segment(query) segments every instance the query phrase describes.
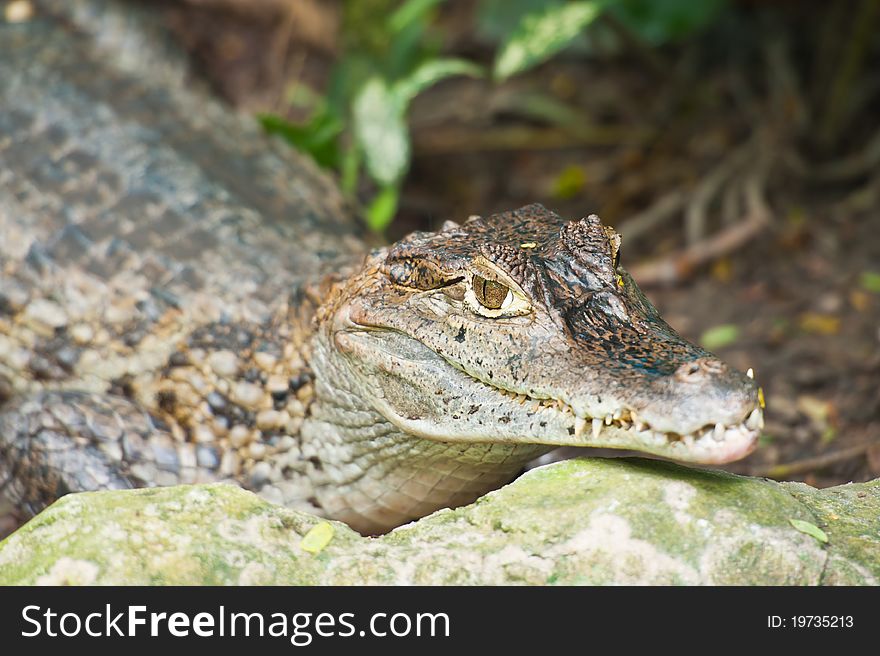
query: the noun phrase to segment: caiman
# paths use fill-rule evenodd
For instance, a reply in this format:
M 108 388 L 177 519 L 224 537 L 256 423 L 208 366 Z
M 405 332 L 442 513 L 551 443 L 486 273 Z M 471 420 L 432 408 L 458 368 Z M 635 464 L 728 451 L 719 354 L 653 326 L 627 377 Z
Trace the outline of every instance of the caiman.
M 389 247 L 368 250 L 350 210 L 330 180 L 289 148 L 262 135 L 252 120 L 234 114 L 155 62 L 127 51 L 138 39 L 96 38 L 91 3 L 42 2 L 34 19 L 0 26 L 0 486 L 5 502 L 27 516 L 67 492 L 229 480 L 282 504 L 346 522 L 363 533 L 381 532 L 444 507 L 463 505 L 514 478 L 527 462 L 559 445 L 627 449 L 692 463 L 725 463 L 752 451 L 764 419 L 756 381 L 679 336 L 660 316 L 619 262 L 621 238 L 595 216 L 567 220 L 539 205 L 445 224 L 439 232 L 418 232 Z

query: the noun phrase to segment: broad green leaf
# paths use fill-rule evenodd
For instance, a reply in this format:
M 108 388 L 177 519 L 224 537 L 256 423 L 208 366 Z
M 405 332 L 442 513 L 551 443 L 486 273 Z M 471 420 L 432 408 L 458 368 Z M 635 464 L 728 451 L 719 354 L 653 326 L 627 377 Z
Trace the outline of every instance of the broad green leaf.
M 570 43 L 588 25 L 599 16 L 603 8 L 603 3 L 598 1 L 581 1 L 550 8 L 524 16 L 518 27 L 503 46 L 495 61 L 494 74 L 496 79 L 502 80 L 527 69 L 547 59 Z
M 608 4 L 608 9 L 630 30 L 647 43 L 657 45 L 685 37 L 697 31 L 715 19 L 727 4 L 729 0 L 701 0 L 697 3 L 693 0 L 617 0 Z
M 298 126 L 277 115 L 271 114 L 259 114 L 257 118 L 264 130 L 270 134 L 276 134 L 280 136 L 291 143 L 295 143 L 295 139 L 298 139 L 302 130 L 302 126 Z
M 392 92 L 403 106 L 405 111 L 412 99 L 420 93 L 441 80 L 451 76 L 462 75 L 474 77 L 480 77 L 485 73 L 481 67 L 471 62 L 461 59 L 448 58 L 430 60 L 422 64 L 406 77 L 396 82 L 392 88 Z
M 368 227 L 375 232 L 381 232 L 390 224 L 396 211 L 399 198 L 399 189 L 395 186 L 389 186 L 382 189 L 372 201 L 366 210 L 366 215 Z
M 711 351 L 727 346 L 733 343 L 738 339 L 740 331 L 739 327 L 734 324 L 721 324 L 713 327 L 705 331 L 701 336 L 700 341 L 703 347 Z
M 307 153 L 321 166 L 325 168 L 334 168 L 338 165 L 339 154 L 337 143 L 337 138 L 343 130 L 343 124 L 337 117 L 328 113 L 317 113 L 308 123 L 299 125 L 290 122 L 276 115 L 268 114 L 257 116 L 266 133 L 278 135 L 301 151 Z
M 302 539 L 299 546 L 304 550 L 311 553 L 316 554 L 323 550 L 329 544 L 333 537 L 335 531 L 333 526 L 327 522 L 320 522 L 311 528 Z
M 563 0 L 480 0 L 477 4 L 475 20 L 477 33 L 481 39 L 494 44 L 498 44 L 508 39 L 511 34 L 516 30 L 523 16 L 552 7 L 557 7 L 564 4 Z
M 443 0 L 408 0 L 404 4 L 393 13 L 389 19 L 388 25 L 394 32 L 398 32 L 414 22 L 424 18 L 426 13 Z
M 409 134 L 405 121 L 405 107 L 382 78 L 374 77 L 365 83 L 355 98 L 353 106 L 354 130 L 357 142 L 362 150 L 367 170 L 374 179 L 384 186 L 393 185 L 405 172 L 409 164 L 410 150 Z
M 790 524 L 797 530 L 813 537 L 820 542 L 825 543 L 829 541 L 827 534 L 822 529 L 811 523 L 806 521 L 795 519 L 789 519 Z

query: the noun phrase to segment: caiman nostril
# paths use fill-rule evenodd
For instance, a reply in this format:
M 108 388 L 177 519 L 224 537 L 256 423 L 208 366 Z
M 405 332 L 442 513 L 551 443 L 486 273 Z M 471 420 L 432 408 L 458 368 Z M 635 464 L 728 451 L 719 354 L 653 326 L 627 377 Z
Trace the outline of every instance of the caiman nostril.
M 719 374 L 726 371 L 726 366 L 720 361 L 714 358 L 701 358 L 681 365 L 676 371 L 675 376 L 680 380 L 688 382 L 698 382 L 706 380 L 707 376 Z
M 715 374 L 719 374 L 724 372 L 727 370 L 727 366 L 722 361 L 712 358 L 702 358 L 698 360 L 700 368 L 708 373 Z

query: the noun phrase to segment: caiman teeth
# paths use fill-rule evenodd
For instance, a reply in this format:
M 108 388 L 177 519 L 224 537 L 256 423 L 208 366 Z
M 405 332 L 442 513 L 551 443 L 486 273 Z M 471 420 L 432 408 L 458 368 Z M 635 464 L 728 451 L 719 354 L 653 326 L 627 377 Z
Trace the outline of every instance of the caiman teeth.
M 764 425 L 763 412 L 761 408 L 755 408 L 745 422 L 746 427 L 752 430 L 758 430 L 762 429 Z
M 762 429 L 764 425 L 763 411 L 760 407 L 753 410 L 743 422 L 729 426 L 721 422 L 708 425 L 687 434 L 656 431 L 635 411 L 625 408 L 618 409 L 601 417 L 579 416 L 569 404 L 559 399 L 530 397 L 530 395 L 501 388 L 492 388 L 519 405 L 524 405 L 529 402 L 528 407 L 534 412 L 544 412 L 550 410 L 571 416 L 574 422 L 574 435 L 576 439 L 584 439 L 589 424 L 593 442 L 599 442 L 605 427 L 611 427 L 630 435 L 643 445 L 658 448 L 675 447 L 690 450 L 696 448 L 706 450 L 711 443 L 717 445 L 709 451 L 725 448 L 724 444 L 732 440 L 734 443 Z

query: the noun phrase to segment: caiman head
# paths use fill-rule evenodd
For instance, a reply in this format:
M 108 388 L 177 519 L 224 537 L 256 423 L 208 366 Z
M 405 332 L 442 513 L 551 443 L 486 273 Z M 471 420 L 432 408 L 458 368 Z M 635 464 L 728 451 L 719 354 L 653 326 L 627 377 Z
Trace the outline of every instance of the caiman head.
M 325 339 L 336 354 L 335 377 L 348 382 L 383 419 L 410 437 L 452 444 L 497 443 L 581 446 L 634 450 L 692 463 L 726 463 L 753 451 L 763 420 L 759 388 L 751 377 L 734 370 L 707 351 L 684 340 L 663 320 L 619 262 L 621 238 L 595 216 L 569 221 L 536 204 L 511 212 L 483 218 L 473 217 L 462 225 L 449 222 L 439 233 L 418 232 L 370 257 L 364 270 L 348 282 L 321 314 Z

